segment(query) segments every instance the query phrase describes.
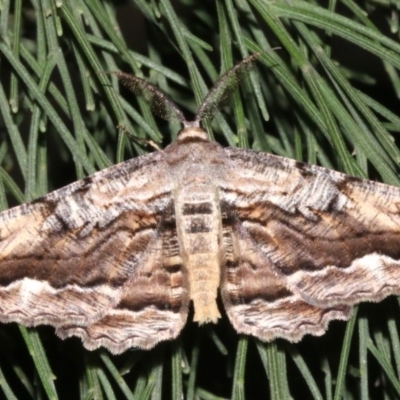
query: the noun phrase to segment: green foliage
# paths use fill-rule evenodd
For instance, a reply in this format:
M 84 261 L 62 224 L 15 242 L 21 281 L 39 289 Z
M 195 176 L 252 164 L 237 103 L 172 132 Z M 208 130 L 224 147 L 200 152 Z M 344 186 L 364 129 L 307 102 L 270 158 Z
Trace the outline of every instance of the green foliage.
M 230 0 L 210 2 L 191 0 L 137 0 L 117 3 L 103 0 L 13 0 L 0 0 L 0 204 L 2 208 L 35 198 L 65 184 L 128 158 L 151 150 L 128 140 L 126 132 L 166 145 L 175 138 L 179 125 L 156 120 L 149 105 L 119 88 L 115 75 L 102 72 L 121 70 L 143 77 L 164 90 L 186 112 L 195 113 L 208 89 L 221 73 L 251 53 L 262 52 L 258 63 L 241 85 L 242 93 L 233 95 L 231 109 L 218 115 L 208 129 L 223 144 L 258 149 L 398 185 L 400 150 L 396 143 L 400 120 L 392 111 L 398 109 L 400 52 L 398 24 L 399 10 L 394 0 L 365 0 L 362 8 L 351 0 L 325 2 L 297 0 Z M 307 337 L 297 345 L 280 340 L 272 343 L 261 343 L 252 338 L 239 338 L 225 319 L 216 326 L 199 328 L 189 321 L 180 339 L 146 352 L 135 350 L 114 357 L 103 350 L 88 353 L 75 338 L 62 342 L 56 338 L 52 328 L 19 329 L 13 324 L 0 326 L 0 382 L 3 398 L 96 399 L 210 399 L 233 398 L 307 399 L 400 398 L 400 345 L 397 321 L 400 311 L 394 298 L 377 305 L 363 304 L 350 323 L 334 322 L 323 338 Z M 137 53 L 127 45 L 130 37 L 141 38 Z M 375 25 L 374 16 L 379 16 L 380 27 Z

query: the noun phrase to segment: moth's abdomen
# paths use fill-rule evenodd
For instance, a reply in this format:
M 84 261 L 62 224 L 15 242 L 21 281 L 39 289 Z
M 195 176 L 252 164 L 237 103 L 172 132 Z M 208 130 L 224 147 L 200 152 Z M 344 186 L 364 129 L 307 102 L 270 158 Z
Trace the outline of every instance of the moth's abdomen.
M 220 283 L 221 242 L 222 228 L 220 208 L 217 189 L 209 186 L 189 186 L 178 190 L 175 195 L 176 218 L 178 235 L 184 267 L 187 272 L 190 297 L 193 301 L 195 314 L 193 319 L 199 323 L 216 322 L 220 315 L 216 302 L 218 290 Z

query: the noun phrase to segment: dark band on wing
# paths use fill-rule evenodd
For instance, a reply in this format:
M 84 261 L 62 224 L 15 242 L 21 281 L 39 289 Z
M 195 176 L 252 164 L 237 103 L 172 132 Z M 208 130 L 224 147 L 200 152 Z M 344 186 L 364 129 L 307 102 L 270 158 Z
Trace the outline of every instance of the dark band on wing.
M 157 222 L 154 215 L 150 218 L 138 220 L 138 213 L 126 212 L 115 218 L 106 228 L 94 227 L 85 238 L 85 246 L 82 246 L 82 241 L 80 233 L 82 228 L 74 229 L 69 228 L 66 232 L 53 232 L 44 237 L 46 242 L 33 238 L 31 246 L 26 241 L 26 246 L 20 250 L 19 254 L 14 254 L 9 258 L 5 255 L 0 255 L 0 286 L 6 286 L 25 277 L 38 280 L 46 281 L 53 287 L 59 289 L 69 285 L 77 285 L 88 288 L 104 284 L 114 287 L 120 286 L 129 276 L 129 270 L 134 269 L 145 252 L 152 237 L 152 232 Z
M 269 202 L 264 201 L 247 208 L 236 208 L 239 220 L 248 222 L 248 232 L 261 249 L 271 258 L 277 268 L 284 274 L 294 273 L 300 269 L 309 271 L 320 270 L 330 265 L 345 268 L 349 267 L 354 260 L 375 252 L 381 254 L 386 255 L 396 260 L 400 260 L 400 247 L 398 241 L 400 230 L 373 230 L 374 226 L 368 226 L 361 221 L 343 212 L 335 211 L 334 203 L 325 210 L 312 210 L 316 216 L 315 220 L 307 219 L 301 212 L 294 214 Z

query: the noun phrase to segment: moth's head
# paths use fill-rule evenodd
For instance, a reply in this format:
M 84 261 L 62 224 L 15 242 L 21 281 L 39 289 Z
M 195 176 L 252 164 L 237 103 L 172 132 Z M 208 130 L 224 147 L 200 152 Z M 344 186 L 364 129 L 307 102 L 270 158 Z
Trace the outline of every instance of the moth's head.
M 209 137 L 207 132 L 200 126 L 200 122 L 196 120 L 192 121 L 183 121 L 184 128 L 178 133 L 177 138 L 177 142 L 183 143 L 184 142 L 188 142 L 209 141 Z

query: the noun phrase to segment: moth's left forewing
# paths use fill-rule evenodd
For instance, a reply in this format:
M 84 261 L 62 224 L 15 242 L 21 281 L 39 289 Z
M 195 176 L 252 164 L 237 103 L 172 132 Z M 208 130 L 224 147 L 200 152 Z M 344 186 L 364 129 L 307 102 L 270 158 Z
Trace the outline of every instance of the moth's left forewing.
M 399 211 L 400 189 L 386 185 L 351 177 L 319 167 L 311 166 L 281 157 L 245 150 L 226 148 L 226 154 L 232 164 L 232 173 L 221 185 L 221 201 L 224 207 L 231 210 L 231 221 L 232 237 L 237 237 L 236 258 L 238 267 L 229 269 L 229 263 L 222 285 L 227 311 L 233 323 L 235 319 L 243 318 L 246 310 L 247 329 L 256 330 L 252 325 L 261 325 L 258 320 L 266 321 L 261 312 L 269 313 L 271 308 L 282 323 L 297 312 L 297 318 L 304 318 L 303 333 L 321 334 L 331 319 L 347 319 L 350 315 L 350 306 L 361 301 L 378 301 L 391 294 L 400 294 L 400 215 Z M 283 288 L 284 297 L 267 295 L 274 279 L 279 281 L 278 287 Z M 300 326 L 293 322 L 291 332 L 276 334 L 296 341 L 295 331 Z M 259 337 L 264 339 L 270 335 L 271 324 L 267 322 Z M 236 275 L 236 287 L 229 281 Z M 246 292 L 256 294 L 249 298 Z M 314 314 L 313 322 L 307 319 Z M 253 316 L 248 318 L 250 308 Z M 249 262 L 249 253 L 253 261 Z

